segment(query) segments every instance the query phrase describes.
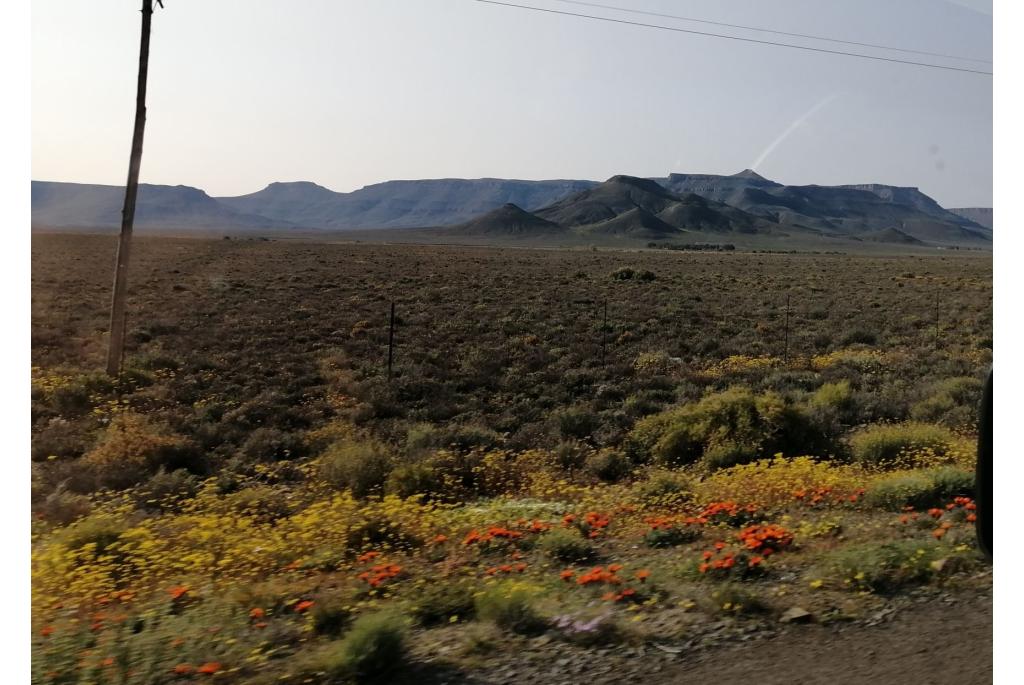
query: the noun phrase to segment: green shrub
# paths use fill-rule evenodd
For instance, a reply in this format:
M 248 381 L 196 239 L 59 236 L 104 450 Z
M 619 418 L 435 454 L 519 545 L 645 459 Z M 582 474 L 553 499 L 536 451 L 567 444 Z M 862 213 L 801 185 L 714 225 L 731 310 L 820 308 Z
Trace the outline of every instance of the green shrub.
M 344 440 L 334 444 L 325 451 L 321 463 L 321 469 L 324 479 L 339 489 L 348 488 L 356 498 L 363 498 L 381 491 L 392 469 L 392 459 L 390 454 L 382 444 L 375 441 L 362 441 Z
M 644 537 L 645 544 L 653 548 L 662 548 L 673 547 L 694 542 L 702 537 L 703 532 L 700 526 L 680 523 L 660 525 L 648 531 Z
M 958 438 L 946 428 L 928 424 L 910 422 L 903 424 L 880 424 L 869 426 L 857 432 L 849 439 L 853 457 L 860 464 L 881 467 L 905 466 L 911 467 L 919 463 L 922 454 L 926 454 L 933 458 L 942 458 L 954 448 Z
M 248 516 L 253 517 L 262 522 L 270 523 L 286 517 L 294 512 L 294 503 L 288 498 L 282 497 L 279 491 L 267 485 L 252 485 L 226 496 L 225 500 L 232 511 Z
M 319 635 L 338 636 L 351 622 L 353 617 L 352 612 L 347 603 L 340 598 L 318 598 L 314 604 L 311 613 L 312 623 L 314 632 Z
M 286 432 L 276 428 L 262 427 L 251 432 L 240 448 L 242 454 L 251 460 L 260 461 L 275 461 L 301 458 L 306 455 L 306 445 L 301 435 L 294 432 Z
M 583 468 L 587 473 L 605 482 L 616 482 L 626 477 L 632 471 L 633 465 L 627 456 L 619 450 L 607 448 L 591 453 L 586 460 Z
M 33 513 L 44 521 L 58 525 L 66 525 L 88 516 L 91 510 L 91 502 L 87 497 L 67 491 L 62 484 L 45 496 L 41 502 L 33 507 Z
M 720 586 L 710 593 L 709 608 L 714 613 L 730 615 L 753 615 L 767 613 L 772 608 L 752 590 L 730 582 Z
M 596 551 L 590 540 L 584 538 L 576 528 L 555 528 L 544 533 L 538 538 L 537 547 L 552 558 L 566 563 L 582 562 L 593 557 Z
M 644 503 L 654 506 L 677 506 L 691 501 L 694 482 L 692 477 L 678 470 L 660 469 L 653 469 L 648 472 L 646 479 L 639 482 L 636 486 L 637 494 Z
M 534 608 L 532 602 L 532 588 L 516 583 L 501 583 L 476 596 L 475 604 L 477 616 L 482 620 L 489 621 L 506 630 L 521 634 L 534 634 L 543 631 L 547 625 L 547 621 L 540 616 Z
M 168 472 L 162 468 L 141 487 L 140 497 L 143 504 L 160 507 L 170 506 L 184 499 L 194 496 L 199 486 L 199 479 L 194 475 L 183 469 L 179 469 Z
M 600 426 L 600 420 L 598 416 L 585 407 L 570 407 L 558 413 L 557 418 L 560 434 L 565 439 L 585 440 L 591 437 Z
M 418 595 L 414 599 L 410 612 L 419 624 L 427 627 L 456 621 L 465 621 L 474 618 L 476 607 L 473 587 L 469 582 L 459 581 L 453 582 L 445 581 L 430 584 Z
M 363 615 L 356 620 L 337 648 L 336 654 L 329 660 L 327 670 L 333 676 L 353 679 L 357 682 L 387 682 L 387 677 L 404 664 L 406 656 L 405 625 L 400 617 L 386 612 Z
M 89 545 L 94 545 L 94 556 L 100 556 L 111 546 L 116 543 L 127 529 L 127 523 L 123 520 L 106 515 L 97 514 L 80 519 L 66 527 L 61 533 L 58 539 L 70 550 L 77 550 Z
M 501 435 L 486 427 L 474 425 L 459 425 L 438 431 L 434 439 L 435 446 L 462 451 L 469 451 L 475 449 L 491 450 L 501 445 L 502 441 Z
M 388 476 L 384 488 L 386 494 L 391 494 L 405 498 L 419 494 L 424 495 L 429 499 L 440 497 L 445 491 L 443 479 L 439 473 L 427 463 L 417 462 L 418 463 L 401 464 L 395 467 Z
M 809 400 L 809 405 L 819 411 L 831 413 L 846 422 L 852 419 L 856 410 L 855 396 L 848 380 L 842 380 L 837 382 L 826 383 L 816 390 Z
M 832 552 L 823 562 L 823 569 L 835 584 L 854 590 L 864 590 L 884 594 L 899 591 L 907 586 L 926 582 L 937 572 L 932 563 L 948 552 L 932 541 L 903 540 L 883 544 L 871 543 L 842 548 Z
M 197 449 L 190 441 L 170 430 L 167 425 L 143 415 L 128 412 L 118 415 L 104 431 L 97 445 L 83 457 L 83 462 L 93 469 L 98 485 L 116 488 L 125 488 L 137 484 L 158 471 L 161 467 L 173 469 L 180 466 L 189 466 L 201 471 Z
M 974 473 L 955 467 L 939 467 L 934 469 L 895 473 L 876 480 L 867 488 L 864 501 L 869 506 L 897 511 L 906 506 L 912 506 L 919 509 L 941 506 L 950 502 L 957 496 L 973 496 L 974 484 Z
M 977 424 L 978 412 L 983 384 L 980 379 L 971 377 L 954 377 L 940 382 L 931 387 L 928 397 L 911 406 L 910 414 L 914 420 L 941 424 L 948 427 L 973 429 Z
M 724 391 L 706 396 L 697 403 L 687 404 L 640 420 L 627 437 L 625 445 L 628 454 L 638 461 L 651 461 L 662 466 L 681 466 L 702 461 L 707 468 L 721 468 L 772 456 L 777 453 L 792 456 L 806 454 L 827 455 L 837 451 L 836 446 L 828 432 L 799 407 L 774 391 L 756 395 L 746 388 L 734 387 Z

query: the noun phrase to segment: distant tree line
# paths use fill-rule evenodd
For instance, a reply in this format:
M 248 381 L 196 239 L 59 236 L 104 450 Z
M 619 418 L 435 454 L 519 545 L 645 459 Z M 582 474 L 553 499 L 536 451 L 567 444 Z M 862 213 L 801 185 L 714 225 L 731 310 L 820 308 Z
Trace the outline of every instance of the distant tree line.
M 647 248 L 687 251 L 733 251 L 736 249 L 734 244 L 688 243 L 681 244 L 679 243 L 664 243 L 648 242 Z

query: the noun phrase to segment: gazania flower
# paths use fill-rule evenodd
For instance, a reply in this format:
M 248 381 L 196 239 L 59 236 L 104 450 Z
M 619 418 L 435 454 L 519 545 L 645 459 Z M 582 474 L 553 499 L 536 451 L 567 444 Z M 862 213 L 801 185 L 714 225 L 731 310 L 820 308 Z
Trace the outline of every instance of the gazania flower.
M 169 589 L 168 592 L 173 600 L 177 600 L 183 597 L 189 592 L 189 588 L 186 586 L 176 586 Z
M 567 569 L 560 572 L 560 577 L 562 580 L 567 582 L 572 579 L 575 574 L 575 571 L 571 569 Z
M 942 528 L 938 528 L 932 531 L 932 536 L 937 539 L 941 539 L 945 534 L 946 530 Z
M 311 600 L 304 600 L 297 603 L 294 608 L 294 611 L 298 613 L 302 613 L 306 611 L 315 603 Z
M 641 569 L 636 571 L 634 575 L 641 583 L 645 582 L 648 577 L 650 577 L 651 573 L 648 569 Z
M 186 675 L 191 673 L 196 669 L 190 664 L 186 663 L 182 663 L 177 665 L 173 669 L 173 673 L 180 675 Z
M 252 608 L 249 613 L 250 618 L 254 619 L 261 618 L 265 617 L 265 610 L 257 607 L 258 608 Z
M 44 637 L 48 637 L 50 635 L 54 632 L 54 627 L 51 625 L 43 627 L 40 631 L 40 635 Z
M 196 671 L 198 673 L 211 675 L 219 671 L 223 668 L 221 663 L 217 662 L 209 662 L 200 666 Z

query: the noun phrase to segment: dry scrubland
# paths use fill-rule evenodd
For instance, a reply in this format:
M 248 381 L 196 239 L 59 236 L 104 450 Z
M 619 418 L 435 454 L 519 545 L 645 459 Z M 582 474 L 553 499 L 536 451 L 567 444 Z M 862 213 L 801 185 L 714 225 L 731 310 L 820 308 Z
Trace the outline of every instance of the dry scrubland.
M 912 257 L 570 251 L 138 238 L 133 256 L 128 359 L 119 385 L 101 375 L 114 237 L 38 235 L 33 239 L 33 679 L 38 683 L 305 682 L 482 678 L 513 681 L 594 678 L 589 663 L 612 664 L 647 649 L 646 665 L 681 659 L 705 645 L 766 635 L 789 620 L 874 621 L 907 597 L 990 587 L 990 574 L 974 547 L 972 487 L 976 404 L 991 355 L 991 262 L 989 256 Z M 394 299 L 398 315 L 393 381 L 386 377 L 387 308 Z M 791 295 L 788 360 L 784 358 L 786 293 Z

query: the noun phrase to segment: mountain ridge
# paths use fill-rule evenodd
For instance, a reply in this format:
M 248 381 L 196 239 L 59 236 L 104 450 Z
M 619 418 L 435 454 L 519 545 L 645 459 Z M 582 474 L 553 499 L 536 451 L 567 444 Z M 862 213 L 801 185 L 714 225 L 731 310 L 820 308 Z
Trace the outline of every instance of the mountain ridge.
M 611 221 L 637 207 L 676 230 L 773 234 L 781 238 L 795 231 L 828 238 L 891 237 L 905 243 L 904 235 L 923 243 L 954 244 L 991 242 L 991 229 L 971 217 L 985 218 L 984 210 L 949 211 L 917 188 L 872 183 L 831 186 L 788 186 L 747 169 L 731 175 L 676 173 L 663 177 L 613 176 L 603 182 L 576 179 L 528 180 L 495 178 L 395 180 L 372 184 L 347 193 L 335 191 L 311 181 L 272 182 L 259 191 L 241 196 L 215 197 L 191 186 L 141 185 L 136 222 L 137 228 L 193 228 L 253 230 L 302 228 L 328 230 L 447 227 L 491 233 L 504 224 L 513 235 L 528 224 L 536 231 L 549 232 Z M 32 220 L 34 227 L 118 227 L 124 187 L 120 186 L 32 181 Z M 644 215 L 632 222 L 643 232 L 660 225 Z M 505 215 L 486 216 L 505 206 Z M 486 217 L 475 229 L 466 225 Z M 510 213 L 509 204 L 522 213 Z

